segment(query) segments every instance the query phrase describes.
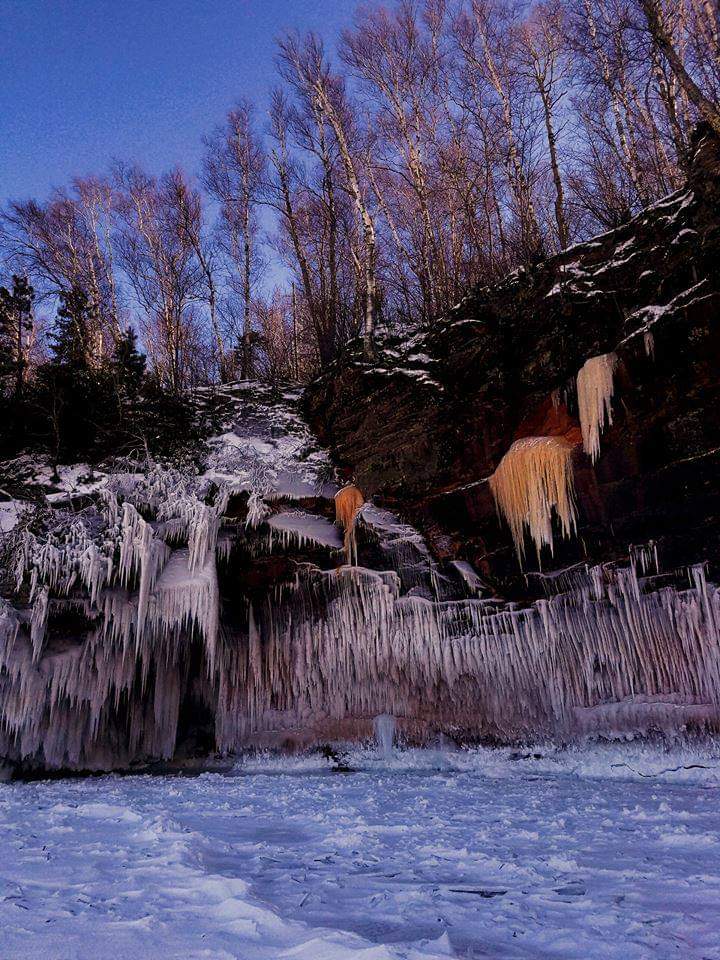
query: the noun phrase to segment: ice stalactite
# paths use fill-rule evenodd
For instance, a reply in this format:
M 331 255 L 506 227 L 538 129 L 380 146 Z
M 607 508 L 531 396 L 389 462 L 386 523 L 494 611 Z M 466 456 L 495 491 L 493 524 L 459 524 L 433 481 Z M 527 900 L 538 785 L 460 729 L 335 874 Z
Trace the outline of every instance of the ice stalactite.
M 127 502 L 123 504 L 122 537 L 120 545 L 119 580 L 122 585 L 127 587 L 135 577 L 139 579 L 136 628 L 138 636 L 142 635 L 144 627 L 150 593 L 160 572 L 170 555 L 171 549 L 166 543 L 155 538 L 152 526 L 142 517 L 131 503 Z
M 228 491 L 223 489 L 212 504 L 208 504 L 192 495 L 185 495 L 160 504 L 157 511 L 158 520 L 171 520 L 176 522 L 175 531 L 187 541 L 189 550 L 189 565 L 191 570 L 195 571 L 205 564 L 205 560 L 209 552 L 215 552 L 220 525 L 228 502 Z
M 349 484 L 341 489 L 335 496 L 336 522 L 344 529 L 344 546 L 347 564 L 353 565 L 357 563 L 357 546 L 355 532 L 355 527 L 358 516 L 365 502 L 362 492 L 354 484 Z
M 91 600 L 95 602 L 103 588 L 110 582 L 114 572 L 112 553 L 115 545 L 114 532 L 110 533 L 107 538 L 99 543 L 94 542 L 92 529 L 81 518 L 60 524 L 41 539 L 31 532 L 25 531 L 16 553 L 16 585 L 18 590 L 27 576 L 31 578 L 31 600 L 41 582 L 50 590 L 67 596 L 76 585 L 82 585 L 90 594 Z
M 434 562 L 421 535 L 386 511 L 365 504 L 357 487 L 345 487 L 334 503 L 345 537 L 323 516 L 335 488 L 316 514 L 318 493 L 293 481 L 290 442 L 284 444 L 282 489 L 307 499 L 292 510 L 288 493 L 263 489 L 260 525 L 243 525 L 233 510 L 223 526 L 228 494 L 209 480 L 151 466 L 144 474 L 115 475 L 95 506 L 74 516 L 54 517 L 20 542 L 17 554 L 18 591 L 15 608 L 0 602 L 0 755 L 44 767 L 107 768 L 176 755 L 179 720 L 198 705 L 214 717 L 217 749 L 232 751 L 257 743 L 282 745 L 296 737 L 317 743 L 344 736 L 371 736 L 374 716 L 394 716 L 400 736 L 435 742 L 440 731 L 464 740 L 490 736 L 505 741 L 543 737 L 567 739 L 601 732 L 609 736 L 660 729 L 673 732 L 688 723 L 720 730 L 720 592 L 697 566 L 685 583 L 674 576 L 656 577 L 658 558 L 653 545 L 632 548 L 630 565 L 579 566 L 539 576 L 546 597 L 525 605 L 488 597 L 470 565 Z M 575 526 L 571 445 L 558 436 L 517 440 L 490 481 L 500 515 L 508 521 L 519 556 L 528 531 L 538 551 L 552 544 L 554 522 L 569 537 Z M 355 565 L 331 569 L 343 544 Z M 226 560 L 218 583 L 216 557 Z M 320 553 L 317 566 L 307 560 L 309 551 Z M 358 558 L 380 569 L 357 566 Z
M 509 525 L 517 554 L 521 562 L 525 554 L 525 532 L 529 532 L 539 559 L 543 545 L 553 554 L 552 512 L 559 519 L 562 535 L 569 538 L 576 530 L 576 515 L 572 463 L 573 446 L 561 437 L 531 437 L 515 441 L 503 458 L 489 481 L 498 511 Z
M 144 475 L 116 475 L 95 504 L 76 515 L 53 513 L 19 539 L 15 551 L 15 570 L 19 600 L 28 599 L 11 617 L 3 611 L 0 623 L 0 750 L 6 758 L 29 759 L 47 767 L 123 765 L 142 755 L 170 758 L 174 750 L 180 698 L 192 646 L 201 648 L 205 678 L 213 676 L 217 649 L 219 598 L 215 559 L 219 530 L 228 502 L 223 488 L 207 491 L 200 480 L 154 466 Z
M 589 358 L 577 374 L 577 390 L 579 415 L 584 449 L 594 462 L 598 459 L 600 452 L 600 436 L 606 424 L 612 425 L 612 399 L 614 391 L 614 376 L 618 361 L 615 352 Z
M 629 550 L 631 563 L 643 576 L 652 573 L 659 573 L 660 570 L 657 544 L 654 540 L 650 540 L 647 544 L 637 545 L 630 545 Z
M 20 624 L 16 610 L 4 599 L 0 598 L 0 647 L 7 648 L 11 648 L 16 639 Z
M 632 569 L 599 567 L 587 571 L 585 588 L 558 594 L 525 607 L 475 599 L 438 602 L 400 594 L 397 576 L 356 567 L 333 573 L 301 572 L 295 587 L 284 587 L 253 615 L 248 643 L 229 646 L 219 677 L 218 744 L 225 749 L 237 749 L 271 732 L 281 741 L 286 731 L 315 730 L 320 738 L 330 730 L 369 733 L 372 718 L 383 712 L 425 729 L 427 736 L 440 730 L 509 740 L 541 736 L 565 738 L 599 733 L 624 736 L 654 728 L 680 730 L 684 723 L 720 724 L 720 593 L 696 568 L 692 585 L 683 591 L 671 586 L 652 591 Z
M 310 547 L 324 546 L 334 550 L 342 550 L 344 545 L 336 526 L 323 517 L 298 510 L 288 510 L 275 514 L 268 523 L 269 536 L 268 544 L 277 543 L 284 549 L 296 548 L 300 550 Z
M 190 552 L 187 548 L 174 551 L 159 579 L 150 598 L 148 616 L 154 637 L 163 636 L 170 639 L 180 631 L 197 630 L 203 638 L 208 660 L 209 672 L 214 668 L 219 617 L 219 596 L 215 560 L 211 553 L 206 553 L 204 565 L 200 568 L 192 569 Z
M 245 522 L 246 528 L 253 529 L 257 529 L 269 517 L 271 510 L 265 502 L 261 494 L 257 492 L 252 492 L 248 498 L 246 522 Z
M 30 624 L 30 638 L 33 651 L 33 659 L 37 662 L 41 654 L 47 626 L 49 607 L 49 591 L 47 587 L 43 586 L 38 590 L 33 603 Z

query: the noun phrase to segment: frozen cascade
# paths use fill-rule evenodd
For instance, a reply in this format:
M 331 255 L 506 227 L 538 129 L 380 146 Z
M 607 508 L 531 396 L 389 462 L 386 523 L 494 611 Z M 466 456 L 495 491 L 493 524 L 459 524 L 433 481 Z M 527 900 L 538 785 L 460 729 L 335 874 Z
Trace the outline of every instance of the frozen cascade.
M 162 500 L 163 485 L 170 496 L 178 494 L 180 479 L 153 465 L 141 480 L 118 474 L 115 489 L 104 489 L 98 505 L 66 520 L 60 515 L 45 535 L 25 532 L 16 545 L 15 569 L 19 593 L 27 589 L 29 607 L 14 609 L 4 601 L 0 613 L 0 750 L 5 757 L 34 758 L 47 767 L 104 767 L 122 765 L 140 757 L 172 757 L 175 747 L 181 692 L 187 685 L 188 648 L 201 643 L 207 678 L 213 673 L 219 620 L 219 597 L 214 550 L 228 498 L 221 489 L 209 504 L 198 486 L 193 504 L 193 481 L 182 480 L 182 494 L 169 504 Z M 54 617 L 73 617 L 73 637 L 50 631 Z
M 605 709 L 601 725 L 604 732 L 622 734 L 655 726 L 678 728 L 688 721 L 715 724 L 720 720 L 720 651 L 717 626 L 720 621 L 720 590 L 706 582 L 702 568 L 693 570 L 694 582 L 685 591 L 670 587 L 648 591 L 633 569 L 592 568 L 584 589 L 556 595 L 522 608 L 476 599 L 438 602 L 400 594 L 398 576 L 356 567 L 329 573 L 301 572 L 295 585 L 280 589 L 255 616 L 261 640 L 227 651 L 227 669 L 221 670 L 218 740 L 224 749 L 236 748 L 264 731 L 330 728 L 362 733 L 362 718 L 389 712 L 411 729 L 503 738 L 547 736 L 565 738 L 594 732 L 585 711 Z M 607 705 L 622 705 L 613 716 Z
M 612 426 L 612 400 L 614 392 L 614 377 L 618 362 L 615 352 L 589 358 L 577 374 L 577 388 L 578 406 L 584 450 L 591 458 L 594 463 L 600 455 L 600 437 L 606 424 Z
M 333 491 L 309 499 L 313 475 L 304 473 L 302 487 L 289 485 L 291 442 L 276 441 L 284 452 L 283 495 L 266 491 L 261 503 L 230 510 L 227 490 L 204 477 L 190 478 L 154 467 L 142 474 L 115 475 L 97 504 L 41 533 L 28 533 L 18 542 L 15 563 L 19 594 L 14 605 L 0 600 L 0 755 L 50 768 L 104 768 L 175 755 L 183 704 L 201 705 L 214 720 L 216 749 L 229 752 L 251 745 L 285 745 L 375 735 L 384 752 L 392 749 L 394 724 L 405 739 L 435 743 L 444 735 L 455 739 L 620 736 L 659 730 L 676 733 L 689 724 L 717 730 L 720 720 L 720 591 L 697 565 L 685 582 L 659 575 L 656 545 L 631 547 L 629 565 L 579 566 L 538 576 L 545 597 L 525 606 L 483 596 L 482 584 L 467 563 L 440 570 L 417 531 L 368 503 L 352 514 L 359 560 L 381 569 L 337 564 L 343 539 L 327 518 Z M 265 569 L 285 571 L 246 590 L 245 574 L 267 561 Z M 328 570 L 314 563 L 323 550 Z M 255 511 L 258 523 L 246 524 L 246 514 Z
M 527 531 L 532 539 L 539 561 L 543 546 L 547 546 L 552 556 L 554 547 L 552 517 L 554 513 L 559 521 L 563 537 L 570 538 L 576 530 L 576 510 L 572 461 L 573 446 L 562 437 L 540 436 L 522 438 L 513 443 L 490 478 L 489 483 L 499 513 L 509 525 L 517 554 L 522 564 L 525 554 L 525 536 Z

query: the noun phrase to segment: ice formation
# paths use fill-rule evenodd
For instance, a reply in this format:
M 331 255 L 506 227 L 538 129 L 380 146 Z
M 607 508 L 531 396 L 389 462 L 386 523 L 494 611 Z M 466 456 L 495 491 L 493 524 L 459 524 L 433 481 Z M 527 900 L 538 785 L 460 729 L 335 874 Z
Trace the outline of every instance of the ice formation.
M 576 528 L 576 514 L 572 466 L 572 446 L 563 437 L 530 437 L 515 441 L 502 459 L 489 482 L 499 512 L 509 525 L 518 557 L 522 561 L 525 555 L 525 532 L 528 531 L 540 558 L 542 547 L 547 546 L 553 552 L 552 516 L 554 511 L 558 518 L 563 536 L 570 537 Z
M 618 361 L 616 353 L 609 353 L 589 358 L 577 374 L 577 390 L 579 415 L 584 449 L 594 462 L 598 459 L 600 452 L 600 436 L 606 424 L 612 425 L 612 400 L 614 389 L 614 375 Z
M 598 716 L 603 730 L 622 735 L 670 719 L 675 730 L 688 722 L 717 724 L 720 719 L 720 591 L 706 582 L 701 567 L 692 571 L 692 585 L 682 591 L 670 586 L 657 589 L 639 579 L 634 568 L 598 567 L 588 571 L 575 590 L 524 606 L 474 599 L 435 601 L 401 594 L 397 576 L 356 567 L 335 573 L 301 572 L 295 585 L 285 587 L 254 612 L 248 641 L 225 651 L 229 659 L 221 672 L 217 737 L 222 749 L 233 749 L 265 732 L 309 730 L 369 731 L 372 717 L 388 712 L 413 731 L 435 730 L 508 739 L 543 736 L 570 737 L 593 732 L 589 717 Z
M 357 563 L 357 552 L 355 532 L 356 521 L 365 501 L 362 493 L 355 485 L 349 484 L 341 489 L 335 496 L 336 522 L 344 529 L 344 545 L 347 562 L 351 564 Z
M 300 550 L 318 545 L 328 547 L 334 550 L 342 550 L 344 545 L 336 526 L 324 517 L 311 514 L 298 510 L 288 510 L 276 514 L 269 521 L 268 526 L 271 535 L 269 539 L 271 543 L 279 543 L 283 549 L 296 548 Z
M 35 757 L 48 767 L 121 764 L 139 755 L 170 756 L 174 750 L 182 675 L 191 643 L 202 644 L 208 676 L 214 668 L 219 609 L 219 597 L 215 563 L 216 538 L 228 502 L 225 490 L 217 489 L 211 494 L 200 480 L 149 464 L 143 475 L 115 475 L 93 506 L 75 514 L 54 513 L 35 530 L 25 529 L 15 539 L 15 576 L 19 598 L 27 596 L 27 607 L 15 610 L 5 603 L 0 613 L 0 697 L 2 708 L 2 754 L 11 757 Z
M 248 501 L 246 522 L 246 527 L 253 529 L 257 529 L 267 518 L 271 512 L 270 508 L 264 501 L 261 494 L 257 492 L 252 492 L 249 496 Z
M 332 493 L 298 501 L 272 488 L 253 507 L 244 488 L 231 502 L 217 475 L 188 476 L 152 465 L 141 473 L 112 475 L 93 506 L 70 516 L 57 513 L 15 534 L 17 593 L 13 604 L 0 600 L 0 756 L 50 768 L 116 767 L 176 754 L 182 717 L 204 711 L 214 725 L 216 749 L 231 752 L 249 745 L 373 735 L 373 717 L 392 717 L 403 737 L 434 742 L 440 733 L 467 739 L 570 738 L 600 733 L 607 736 L 720 724 L 720 592 L 698 565 L 684 584 L 674 575 L 658 576 L 659 559 L 654 543 L 631 547 L 628 565 L 579 566 L 535 576 L 544 598 L 523 606 L 489 597 L 469 564 L 435 564 L 421 535 L 387 511 L 362 503 L 361 491 L 349 486 L 334 500 L 339 521 L 354 533 L 350 558 L 373 566 L 337 565 L 342 538 L 325 515 L 332 507 Z M 500 513 L 508 520 L 519 554 L 526 528 L 538 549 L 552 545 L 552 513 L 556 513 L 565 536 L 575 528 L 570 445 L 558 437 L 517 440 L 503 459 L 491 482 Z M 247 586 L 242 577 L 267 559 L 271 577 Z M 245 519 L 253 509 L 265 514 L 257 527 Z
M 376 716 L 373 722 L 374 736 L 382 757 L 387 760 L 392 756 L 396 730 L 395 718 L 387 713 Z

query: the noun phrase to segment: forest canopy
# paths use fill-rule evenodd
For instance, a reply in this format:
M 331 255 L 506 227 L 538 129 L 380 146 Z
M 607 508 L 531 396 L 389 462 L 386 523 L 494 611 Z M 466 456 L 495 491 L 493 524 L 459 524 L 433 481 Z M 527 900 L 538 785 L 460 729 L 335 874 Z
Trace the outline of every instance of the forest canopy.
M 12 416 L 4 417 L 3 442 L 11 447 L 27 432 L 59 458 L 104 449 L 123 423 L 131 446 L 164 432 L 152 418 L 161 406 L 187 432 L 181 399 L 192 386 L 242 377 L 305 381 L 334 362 L 349 342 L 360 337 L 369 360 L 378 329 L 405 330 L 429 325 L 473 288 L 619 224 L 683 183 L 697 123 L 720 135 L 720 24 L 716 5 L 700 0 L 550 0 L 531 4 L 504 0 L 402 0 L 360 8 L 332 51 L 315 35 L 287 34 L 277 42 L 276 75 L 268 82 L 268 107 L 262 110 L 242 98 L 207 132 L 201 169 L 186 173 L 179 165 L 156 177 L 133 164 L 116 163 L 110 171 L 79 175 L 46 198 L 9 201 L 0 216 L 0 387 Z

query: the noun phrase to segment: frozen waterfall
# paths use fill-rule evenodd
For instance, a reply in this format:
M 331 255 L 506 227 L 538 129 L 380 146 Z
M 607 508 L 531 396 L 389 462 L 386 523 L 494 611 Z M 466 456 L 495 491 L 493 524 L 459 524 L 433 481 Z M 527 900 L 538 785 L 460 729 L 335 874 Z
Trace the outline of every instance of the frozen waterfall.
M 205 472 L 195 476 L 153 466 L 141 473 L 113 475 L 92 507 L 64 515 L 59 512 L 45 528 L 15 536 L 15 594 L 0 604 L 0 754 L 11 762 L 47 768 L 105 768 L 176 756 L 189 729 L 203 717 L 221 754 L 253 746 L 295 747 L 374 735 L 383 758 L 391 757 L 396 735 L 408 742 L 468 741 L 627 736 L 657 731 L 675 736 L 688 728 L 716 728 L 720 722 L 720 592 L 701 565 L 679 575 L 661 575 L 655 545 L 631 548 L 627 563 L 577 568 L 541 576 L 544 598 L 522 605 L 486 596 L 469 564 L 435 564 L 419 532 L 369 504 L 361 510 L 355 526 L 359 566 L 345 566 L 342 531 L 333 525 L 335 487 L 327 482 L 328 464 L 289 402 L 267 404 L 244 423 L 240 396 L 237 418 L 215 443 Z

